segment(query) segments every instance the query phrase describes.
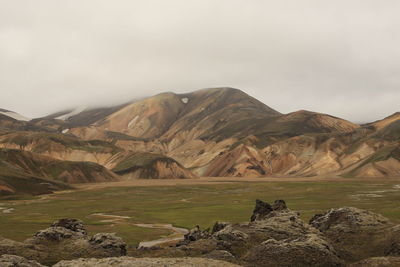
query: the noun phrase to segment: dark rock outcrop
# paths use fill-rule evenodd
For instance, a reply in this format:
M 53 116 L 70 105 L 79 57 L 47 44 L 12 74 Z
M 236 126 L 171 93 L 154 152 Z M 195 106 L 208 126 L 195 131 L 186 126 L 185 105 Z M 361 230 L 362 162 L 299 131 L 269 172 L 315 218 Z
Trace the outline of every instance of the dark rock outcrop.
M 82 257 L 109 257 L 122 256 L 126 255 L 126 243 L 119 237 L 112 233 L 103 233 L 97 234 L 92 237 L 88 236 L 85 227 L 81 221 L 74 219 L 62 219 L 55 222 L 48 228 L 37 232 L 33 237 L 28 239 L 23 242 L 17 242 L 10 240 L 0 238 L 0 254 L 12 254 L 24 257 L 30 260 L 36 260 L 42 263 L 54 262 L 63 259 L 74 259 Z
M 206 257 L 212 257 L 220 259 L 226 255 L 223 259 L 250 266 L 339 266 L 343 264 L 335 250 L 324 237 L 321 232 L 301 220 L 298 212 L 290 211 L 283 200 L 278 200 L 272 205 L 257 199 L 255 208 L 250 222 L 237 224 L 223 223 L 216 223 L 213 228 L 211 234 L 203 236 L 192 241 L 188 239 L 184 249 L 187 251 L 197 251 L 201 243 L 203 248 L 213 248 L 213 250 L 206 253 Z M 206 251 L 202 250 L 198 253 L 203 255 Z
M 318 229 L 323 232 L 348 232 L 371 229 L 375 229 L 380 227 L 384 227 L 390 224 L 389 220 L 381 215 L 368 211 L 352 207 L 342 207 L 344 208 L 332 209 L 323 214 L 317 214 L 310 220 L 310 224 Z
M 253 221 L 254 221 L 265 216 L 266 216 L 273 210 L 271 205 L 258 199 L 256 201 L 256 205 L 250 220 Z
M 284 200 L 277 200 L 273 203 L 272 208 L 275 212 L 276 211 L 286 210 L 287 208 L 286 204 Z
M 258 199 L 257 198 L 255 208 L 251 217 L 251 222 L 258 220 L 262 220 L 268 216 L 271 212 L 276 211 L 280 211 L 287 210 L 287 208 L 286 204 L 284 200 L 277 200 L 271 205 Z
M 309 234 L 301 238 L 279 240 L 270 239 L 250 249 L 244 259 L 248 266 L 319 266 L 323 267 L 334 266 L 341 266 L 342 262 L 337 256 L 332 246 L 320 236 L 316 234 Z
M 102 250 L 106 252 L 107 253 L 115 255 L 126 255 L 127 251 L 126 247 L 127 247 L 126 243 L 124 242 L 122 238 L 118 237 L 113 233 L 98 233 L 93 236 L 89 241 L 90 244 L 97 250 Z
M 82 221 L 75 219 L 61 219 L 56 221 L 48 228 L 41 230 L 37 232 L 31 242 L 37 243 L 41 243 L 51 241 L 61 242 L 63 239 L 80 238 L 85 238 L 87 235 L 86 229 L 85 229 Z
M 36 233 L 34 237 L 34 241 L 37 243 L 41 243 L 43 241 L 62 241 L 63 239 L 78 238 L 83 238 L 85 235 L 79 232 L 76 232 L 63 227 L 50 227 L 48 228 L 40 231 Z
M 208 229 L 204 230 L 201 230 L 199 225 L 197 225 L 192 229 L 188 232 L 188 233 L 184 235 L 184 240 L 180 243 L 181 245 L 186 244 L 189 242 L 197 241 L 198 240 L 202 239 L 206 239 L 210 237 L 211 236 Z
M 50 226 L 53 227 L 62 227 L 68 229 L 72 231 L 81 233 L 86 235 L 87 233 L 82 221 L 77 219 L 72 219 L 64 218 L 66 219 L 61 219 L 55 222 Z
M 364 210 L 352 207 L 342 207 L 344 208 L 332 209 L 322 214 L 317 214 L 310 220 L 310 224 L 321 232 L 329 241 L 337 251 L 341 258 L 347 261 L 357 261 L 369 257 L 376 257 L 390 255 L 400 255 L 400 231 L 396 231 L 396 227 L 386 218 L 379 214 Z
M 223 229 L 228 225 L 231 223 L 225 222 L 217 222 L 213 225 L 212 229 L 211 234 L 213 234 Z

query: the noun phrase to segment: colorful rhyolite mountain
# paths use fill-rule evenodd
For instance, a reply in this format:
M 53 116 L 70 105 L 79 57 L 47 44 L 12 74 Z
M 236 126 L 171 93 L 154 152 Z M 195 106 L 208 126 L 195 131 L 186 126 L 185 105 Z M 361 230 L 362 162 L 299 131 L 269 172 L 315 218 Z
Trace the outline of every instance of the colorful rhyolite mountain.
M 396 113 L 382 120 L 364 125 L 359 125 L 330 115 L 302 110 L 284 115 L 239 90 L 230 88 L 212 88 L 184 94 L 165 93 L 113 107 L 90 109 L 68 110 L 42 118 L 29 120 L 13 112 L 2 110 L 0 117 L 0 149 L 13 149 L 4 151 L 0 163 L 8 168 L 15 168 L 24 173 L 52 181 L 74 183 L 103 181 L 138 178 L 193 178 L 199 176 L 237 176 L 241 177 L 341 175 L 347 177 L 400 176 L 400 113 Z M 21 167 L 20 160 L 7 155 L 27 150 L 35 168 Z M 58 162 L 56 171 L 37 173 L 33 169 L 47 169 L 49 158 Z M 72 162 L 87 162 L 76 167 L 71 171 Z M 0 175 L 0 186 L 5 187 L 4 175 Z M 8 184 L 9 191 L 18 191 Z

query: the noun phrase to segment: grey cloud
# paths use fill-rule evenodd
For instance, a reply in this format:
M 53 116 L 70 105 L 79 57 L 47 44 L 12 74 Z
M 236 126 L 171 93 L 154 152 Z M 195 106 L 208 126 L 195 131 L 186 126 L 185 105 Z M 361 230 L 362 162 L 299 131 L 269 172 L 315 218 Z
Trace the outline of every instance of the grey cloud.
M 357 122 L 372 121 L 399 111 L 400 59 L 400 2 L 372 0 L 279 0 L 121 0 L 117 1 L 89 0 L 0 0 L 0 107 L 13 110 L 28 116 L 39 116 L 73 106 L 113 104 L 165 91 L 186 92 L 206 87 L 229 86 L 241 89 L 281 112 L 289 112 L 299 109 L 307 109 L 331 114 Z

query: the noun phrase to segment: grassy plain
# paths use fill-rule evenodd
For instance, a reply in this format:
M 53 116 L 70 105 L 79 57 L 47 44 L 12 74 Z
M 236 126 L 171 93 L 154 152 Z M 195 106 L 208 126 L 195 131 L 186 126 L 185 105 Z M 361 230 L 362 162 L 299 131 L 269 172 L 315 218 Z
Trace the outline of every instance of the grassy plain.
M 326 180 L 320 179 L 314 182 L 311 178 L 295 180 L 290 178 L 286 181 L 249 180 L 245 178 L 233 180 L 225 180 L 220 178 L 214 182 L 213 177 L 206 180 L 186 180 L 168 182 L 159 180 L 160 185 L 155 181 L 150 182 L 154 184 L 122 184 L 112 183 L 92 186 L 88 185 L 82 186 L 79 190 L 42 196 L 27 200 L 0 200 L 0 208 L 14 208 L 11 213 L 3 213 L 0 209 L 0 236 L 21 241 L 33 235 L 37 230 L 46 228 L 55 220 L 61 218 L 78 218 L 84 221 L 90 233 L 105 232 L 115 232 L 120 236 L 130 245 L 135 246 L 141 241 L 152 240 L 171 233 L 164 229 L 149 229 L 137 227 L 134 223 L 169 223 L 179 227 L 190 228 L 198 224 L 203 228 L 210 227 L 216 221 L 224 221 L 237 222 L 248 221 L 257 198 L 271 202 L 277 199 L 284 199 L 291 209 L 300 211 L 306 221 L 313 215 L 328 209 L 343 206 L 353 206 L 378 212 L 400 223 L 400 179 L 355 180 L 351 179 Z M 130 217 L 116 220 L 107 220 L 103 217 L 92 215 L 98 213 Z

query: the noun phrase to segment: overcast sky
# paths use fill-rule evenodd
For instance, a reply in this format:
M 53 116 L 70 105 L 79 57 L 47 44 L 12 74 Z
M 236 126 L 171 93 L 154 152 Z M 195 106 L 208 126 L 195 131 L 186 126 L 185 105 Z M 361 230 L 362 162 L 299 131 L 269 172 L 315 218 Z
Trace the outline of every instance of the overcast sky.
M 0 0 L 0 108 L 10 109 L 27 116 L 35 117 L 76 106 L 113 104 L 166 91 L 187 92 L 202 88 L 226 86 L 239 88 L 277 110 L 284 113 L 304 109 L 327 113 L 357 122 L 373 121 L 400 110 L 400 1 L 396 0 L 274 0 L 98 0 Z

